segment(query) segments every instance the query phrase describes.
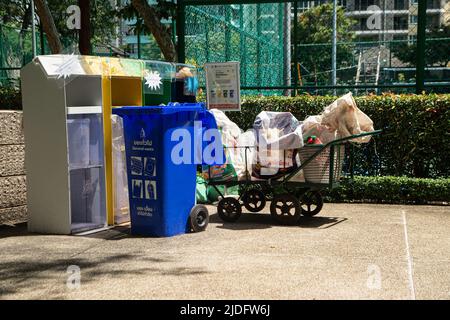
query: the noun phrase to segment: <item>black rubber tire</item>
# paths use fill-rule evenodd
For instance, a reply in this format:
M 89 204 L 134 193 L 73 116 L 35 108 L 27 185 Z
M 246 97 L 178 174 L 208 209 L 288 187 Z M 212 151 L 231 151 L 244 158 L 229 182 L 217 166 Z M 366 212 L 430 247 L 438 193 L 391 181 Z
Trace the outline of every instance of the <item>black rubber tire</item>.
M 195 205 L 191 210 L 189 218 L 189 223 L 190 227 L 193 232 L 200 232 L 205 231 L 209 223 L 209 215 L 208 210 L 204 205 L 198 204 L 200 205 Z
M 219 201 L 217 211 L 218 209 L 218 214 L 221 219 L 226 222 L 236 222 L 240 217 L 242 213 L 242 210 L 240 202 L 236 199 L 232 197 L 225 197 Z
M 317 215 L 321 210 L 323 207 L 323 200 L 322 196 L 319 191 L 307 191 L 302 195 L 301 195 L 299 200 L 301 209 L 301 213 L 303 216 L 310 217 Z
M 265 196 L 263 192 L 257 189 L 253 189 L 246 191 L 242 197 L 242 200 L 244 204 L 244 207 L 249 211 L 254 213 L 259 212 L 264 209 L 264 208 L 266 204 L 266 200 Z
M 290 194 L 283 194 L 279 195 L 275 195 L 273 199 L 270 206 L 270 210 L 272 218 L 277 222 L 284 225 L 293 225 L 298 223 L 301 214 L 301 210 L 300 205 L 298 199 L 294 196 Z

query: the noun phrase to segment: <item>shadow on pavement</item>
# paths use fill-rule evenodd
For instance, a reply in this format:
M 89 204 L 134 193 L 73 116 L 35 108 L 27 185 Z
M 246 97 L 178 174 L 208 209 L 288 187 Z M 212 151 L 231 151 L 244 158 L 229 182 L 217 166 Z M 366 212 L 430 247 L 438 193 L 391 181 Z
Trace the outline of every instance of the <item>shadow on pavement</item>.
M 304 228 L 310 228 L 325 229 L 329 228 L 346 221 L 348 220 L 347 218 L 337 217 L 324 217 L 320 216 L 310 217 L 306 217 L 302 216 L 299 221 L 299 227 Z
M 11 237 L 28 236 L 32 234 L 28 232 L 27 228 L 27 224 L 28 223 L 24 222 L 22 223 L 11 225 L 0 225 L 0 239 L 5 238 Z
M 101 257 L 94 257 L 84 258 L 80 257 L 56 258 L 52 259 L 52 255 L 43 252 L 34 256 L 21 257 L 17 259 L 5 260 L 0 261 L 0 300 L 3 296 L 26 292 L 30 288 L 43 293 L 42 299 L 60 299 L 70 291 L 67 287 L 67 283 L 70 279 L 71 272 L 68 266 L 78 266 L 82 276 L 82 285 L 96 281 L 100 278 L 118 279 L 131 275 L 137 277 L 152 274 L 166 276 L 189 276 L 210 273 L 205 269 L 172 266 L 176 261 L 172 259 L 148 256 L 140 254 L 113 254 Z
M 90 234 L 82 235 L 66 235 L 69 236 L 79 236 L 93 238 L 109 240 L 118 240 L 129 237 L 134 237 L 130 233 L 130 229 L 129 225 L 127 226 L 117 226 L 107 230 L 99 230 L 98 232 L 94 232 Z M 13 225 L 0 225 L 0 239 L 5 238 L 14 237 L 37 236 L 52 236 L 56 234 L 51 234 L 35 233 L 27 231 L 27 223 L 26 222 Z
M 239 230 L 262 229 L 270 228 L 274 226 L 290 228 L 307 228 L 326 229 L 334 226 L 347 220 L 346 218 L 338 217 L 325 217 L 321 216 L 311 217 L 300 217 L 299 224 L 291 226 L 287 225 L 280 225 L 273 221 L 269 213 L 243 213 L 237 222 L 233 223 L 224 222 L 220 218 L 217 213 L 210 215 L 210 223 L 214 223 L 223 224 L 217 227 L 222 229 Z

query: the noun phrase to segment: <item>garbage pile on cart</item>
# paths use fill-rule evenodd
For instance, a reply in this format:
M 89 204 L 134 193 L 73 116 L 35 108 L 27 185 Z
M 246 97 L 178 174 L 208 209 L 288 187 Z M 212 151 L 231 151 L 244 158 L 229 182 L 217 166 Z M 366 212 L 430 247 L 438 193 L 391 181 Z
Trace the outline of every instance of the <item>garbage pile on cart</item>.
M 210 186 L 214 187 L 221 198 L 218 204 L 218 214 L 224 221 L 233 222 L 240 218 L 242 206 L 253 213 L 263 209 L 267 200 L 271 200 L 271 213 L 277 222 L 291 224 L 297 222 L 300 215 L 313 216 L 321 210 L 322 200 L 319 189 L 335 187 L 340 180 L 345 151 L 344 144 L 348 142 L 363 143 L 369 142 L 372 135 L 380 133 L 374 130 L 373 121 L 358 108 L 350 91 L 325 108 L 321 114 L 310 116 L 301 122 L 288 112 L 278 112 L 264 111 L 257 115 L 252 128 L 244 132 L 221 111 L 216 109 L 210 110 L 214 116 L 221 134 L 226 156 L 225 165 L 202 166 L 202 176 Z M 226 196 L 219 190 L 217 186 L 230 186 L 240 185 L 243 190 L 239 198 Z M 280 189 L 285 191 L 280 193 Z

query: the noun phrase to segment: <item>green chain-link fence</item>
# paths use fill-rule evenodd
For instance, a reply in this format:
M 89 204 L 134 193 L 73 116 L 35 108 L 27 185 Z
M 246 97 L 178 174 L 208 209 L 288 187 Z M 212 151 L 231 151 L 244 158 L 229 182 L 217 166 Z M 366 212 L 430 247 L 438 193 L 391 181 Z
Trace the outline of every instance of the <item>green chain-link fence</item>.
M 275 86 L 283 84 L 283 67 L 284 58 L 283 43 L 290 34 L 286 34 L 284 26 L 284 4 L 251 4 L 208 6 L 189 6 L 186 11 L 186 42 L 185 53 L 188 61 L 202 67 L 205 62 L 230 61 L 241 61 L 241 86 Z
M 243 88 L 252 89 L 250 93 L 280 94 L 288 83 L 299 88 L 299 92 L 308 92 L 312 94 L 340 94 L 350 89 L 357 94 L 392 92 L 417 92 L 416 62 L 419 58 L 417 49 L 419 13 L 417 0 L 337 0 L 336 86 L 333 86 L 332 39 L 333 1 L 322 0 L 289 2 L 283 1 L 258 1 L 229 1 L 233 4 L 223 5 L 221 1 L 211 0 L 183 0 L 178 3 L 184 5 L 184 46 L 179 49 L 186 60 L 201 66 L 206 62 L 237 60 L 241 62 L 241 84 Z M 449 92 L 450 80 L 450 4 L 448 0 L 428 0 L 426 4 L 425 63 L 423 74 L 426 90 L 436 92 Z M 283 70 L 287 63 L 290 73 Z M 285 46 L 286 42 L 290 42 L 292 46 Z M 285 19 L 290 20 L 286 26 Z
M 18 29 L 0 25 L 0 85 L 17 85 L 20 74 L 20 68 L 31 60 L 33 56 L 32 47 L 31 32 L 27 31 L 22 32 Z M 42 47 L 42 41 L 37 41 L 37 53 L 49 53 L 45 46 L 45 41 L 44 43 L 44 47 Z M 39 31 L 37 33 L 37 39 L 41 39 Z
M 417 0 L 337 0 L 336 87 L 333 86 L 332 45 L 332 1 L 322 0 L 312 0 L 292 2 L 271 0 L 233 0 L 224 5 L 224 1 L 214 0 L 179 0 L 177 19 L 178 49 L 180 58 L 195 64 L 201 69 L 206 62 L 241 61 L 241 83 L 244 93 L 283 94 L 296 87 L 298 93 L 308 92 L 312 94 L 340 94 L 351 89 L 355 94 L 380 93 L 387 91 L 398 92 L 415 92 L 417 88 L 416 81 L 423 78 L 426 91 L 441 92 L 450 92 L 450 0 L 426 0 L 425 15 L 419 13 Z M 25 32 L 4 26 L 0 26 L 0 84 L 17 83 L 20 68 L 32 58 L 30 30 Z M 160 55 L 153 38 L 142 42 L 140 52 L 128 52 L 132 57 L 153 58 Z M 45 44 L 45 37 L 41 37 L 38 29 L 36 33 L 38 54 L 50 53 Z M 420 18 L 425 16 L 426 25 L 425 37 L 421 36 L 418 26 Z M 97 54 L 111 55 L 109 50 L 93 51 Z M 416 71 L 417 61 L 424 61 L 423 68 Z M 74 39 L 64 39 L 64 46 L 68 47 Z M 423 60 L 418 49 L 424 47 L 425 56 Z

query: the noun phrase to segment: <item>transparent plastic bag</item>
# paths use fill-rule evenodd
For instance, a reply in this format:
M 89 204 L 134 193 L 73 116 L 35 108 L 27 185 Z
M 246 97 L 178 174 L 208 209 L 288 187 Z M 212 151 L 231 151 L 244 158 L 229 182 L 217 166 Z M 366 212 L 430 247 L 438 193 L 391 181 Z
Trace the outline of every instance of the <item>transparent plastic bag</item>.
M 296 158 L 296 149 L 301 148 L 303 144 L 302 128 L 299 121 L 289 112 L 272 112 L 262 111 L 256 118 L 253 126 L 255 133 L 257 145 L 256 158 L 252 167 L 252 175 L 258 178 L 273 178 L 295 169 L 298 165 Z
M 116 115 L 111 115 L 112 129 L 112 146 L 113 168 L 114 172 L 113 177 L 114 199 L 114 215 L 116 224 L 127 222 L 130 220 L 129 210 L 128 187 L 127 172 L 126 167 L 125 144 L 123 130 L 123 121 L 121 117 Z
M 239 179 L 239 177 L 245 176 L 245 148 L 238 148 L 238 140 L 242 132 L 243 131 L 220 110 L 216 109 L 211 109 L 210 111 L 213 115 L 216 121 L 218 129 L 220 130 L 226 158 L 226 163 L 222 165 L 216 165 L 210 166 L 206 165 L 202 167 L 202 175 L 204 179 L 208 180 L 223 181 L 227 181 Z

